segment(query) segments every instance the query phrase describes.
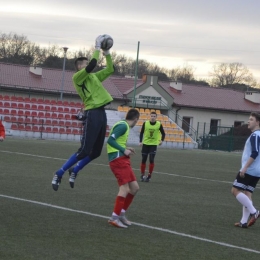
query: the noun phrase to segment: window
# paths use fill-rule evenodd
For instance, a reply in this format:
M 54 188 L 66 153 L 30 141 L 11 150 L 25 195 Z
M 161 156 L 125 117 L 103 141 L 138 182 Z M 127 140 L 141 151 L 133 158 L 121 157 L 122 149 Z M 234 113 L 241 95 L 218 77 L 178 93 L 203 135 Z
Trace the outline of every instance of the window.
M 238 127 L 243 126 L 241 125 L 245 122 L 241 121 L 234 121 L 234 127 Z
M 220 120 L 218 119 L 211 119 L 210 126 L 210 130 L 209 134 L 213 135 L 217 135 L 218 130 L 218 126 L 220 122 Z
M 190 127 L 192 123 L 192 118 L 190 117 L 183 117 L 182 125 L 182 129 L 186 132 L 189 133 L 190 131 Z

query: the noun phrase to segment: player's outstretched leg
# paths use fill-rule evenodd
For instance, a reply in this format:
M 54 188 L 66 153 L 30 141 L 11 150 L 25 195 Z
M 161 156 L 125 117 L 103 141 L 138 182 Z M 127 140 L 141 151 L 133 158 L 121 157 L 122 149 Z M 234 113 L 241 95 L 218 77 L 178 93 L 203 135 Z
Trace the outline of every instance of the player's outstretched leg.
M 79 161 L 77 163 L 75 166 L 69 169 L 69 177 L 70 175 L 69 179 L 70 187 L 73 188 L 74 188 L 74 186 L 75 180 L 77 176 L 79 171 L 83 169 L 89 162 L 91 162 L 92 159 L 88 156 Z
M 57 191 L 61 182 L 61 178 L 63 177 L 59 177 L 55 172 L 53 179 L 52 180 L 52 186 L 53 190 Z
M 69 171 L 69 179 L 70 187 L 73 188 L 74 188 L 75 179 L 76 179 L 77 176 L 78 175 L 73 172 L 73 168 L 70 168 Z
M 52 186 L 55 191 L 57 191 L 61 182 L 61 179 L 64 173 L 78 161 L 76 152 L 75 154 L 73 154 L 59 170 L 54 173 L 54 176 L 52 180 Z

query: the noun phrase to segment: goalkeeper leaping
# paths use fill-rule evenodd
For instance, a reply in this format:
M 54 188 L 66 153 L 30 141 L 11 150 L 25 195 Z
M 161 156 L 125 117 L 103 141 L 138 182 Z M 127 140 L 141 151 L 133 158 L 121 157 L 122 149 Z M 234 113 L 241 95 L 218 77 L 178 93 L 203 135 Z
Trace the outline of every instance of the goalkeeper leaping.
M 75 60 L 75 67 L 77 72 L 72 77 L 74 86 L 84 104 L 83 126 L 83 130 L 81 142 L 81 145 L 77 152 L 72 155 L 60 169 L 55 172 L 52 181 L 52 186 L 55 191 L 58 190 L 63 174 L 69 169 L 69 179 L 70 187 L 73 188 L 75 180 L 79 171 L 91 161 L 100 156 L 103 146 L 106 132 L 107 120 L 105 110 L 105 106 L 110 103 L 113 99 L 106 89 L 103 87 L 102 82 L 110 76 L 114 72 L 114 68 L 109 50 L 102 50 L 106 58 L 106 68 L 95 73 L 91 73 L 94 69 L 96 67 L 99 56 L 102 43 L 105 39 L 105 35 L 101 35 L 96 38 L 95 45 L 95 50 L 89 63 L 87 57 L 80 57 Z

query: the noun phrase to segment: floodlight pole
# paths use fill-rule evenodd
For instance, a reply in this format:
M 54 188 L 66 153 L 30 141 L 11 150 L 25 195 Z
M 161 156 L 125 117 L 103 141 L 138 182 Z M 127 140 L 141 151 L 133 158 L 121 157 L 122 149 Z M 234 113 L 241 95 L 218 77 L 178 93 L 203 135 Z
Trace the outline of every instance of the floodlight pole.
M 138 69 L 138 65 L 139 51 L 140 41 L 138 41 L 137 52 L 136 64 L 135 71 L 135 76 L 134 87 L 133 102 L 134 100 L 133 104 L 133 108 L 137 107 L 136 106 L 136 97 L 135 99 L 136 91 L 137 78 L 138 74 L 137 76 Z
M 64 83 L 65 73 L 65 67 L 66 59 L 66 55 L 68 48 L 69 47 L 63 47 L 64 53 L 63 67 L 62 76 L 61 90 L 60 93 L 60 100 L 64 99 L 63 98 Z

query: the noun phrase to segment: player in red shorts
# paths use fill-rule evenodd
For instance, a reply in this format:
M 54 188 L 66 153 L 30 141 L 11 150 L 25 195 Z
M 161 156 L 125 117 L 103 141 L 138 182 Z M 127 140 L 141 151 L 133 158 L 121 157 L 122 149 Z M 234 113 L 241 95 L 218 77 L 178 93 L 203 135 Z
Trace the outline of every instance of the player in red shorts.
M 126 119 L 118 122 L 114 125 L 110 132 L 109 137 L 107 143 L 107 149 L 110 167 L 117 180 L 119 187 L 119 191 L 117 195 L 112 215 L 108 222 L 112 225 L 121 228 L 126 228 L 131 225 L 131 222 L 127 220 L 125 214 L 127 210 L 132 202 L 134 197 L 139 189 L 139 186 L 136 180 L 136 177 L 132 169 L 130 162 L 130 155 L 135 154 L 134 149 L 130 147 L 126 147 L 128 137 L 130 128 L 134 127 L 137 122 L 139 118 L 139 114 L 138 110 L 134 109 L 130 109 L 126 115 Z

